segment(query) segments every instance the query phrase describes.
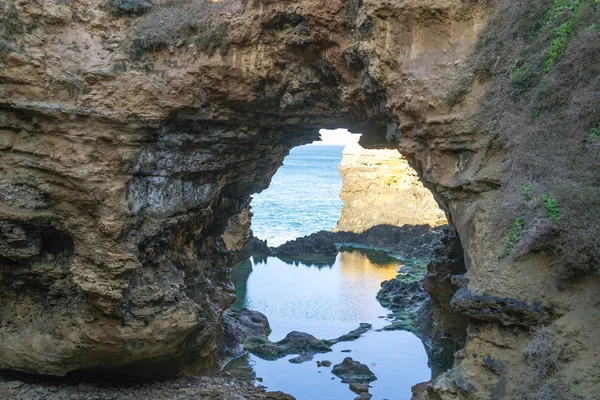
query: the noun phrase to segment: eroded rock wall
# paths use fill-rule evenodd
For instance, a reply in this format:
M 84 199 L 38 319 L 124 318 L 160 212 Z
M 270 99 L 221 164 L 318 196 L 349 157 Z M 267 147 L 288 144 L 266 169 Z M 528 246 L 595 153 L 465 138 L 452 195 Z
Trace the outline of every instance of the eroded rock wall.
M 498 258 L 514 221 L 503 221 L 502 202 L 508 193 L 506 154 L 521 143 L 497 140 L 499 136 L 476 122 L 480 104 L 505 104 L 506 96 L 497 101 L 489 88 L 506 74 L 501 69 L 469 77 L 468 60 L 491 13 L 503 4 L 508 10 L 525 3 L 442 0 L 288 1 L 249 1 L 228 9 L 217 9 L 221 23 L 212 45 L 192 23 L 182 31 L 160 31 L 192 14 L 182 4 L 161 0 L 145 15 L 127 15 L 114 11 L 105 0 L 37 1 L 5 0 L 1 6 L 0 137 L 0 368 L 59 375 L 75 370 L 123 367 L 138 372 L 162 360 L 174 367 L 184 354 L 192 355 L 202 367 L 215 366 L 221 314 L 233 300 L 229 272 L 247 235 L 245 218 L 250 194 L 263 190 L 291 147 L 315 140 L 318 128 L 346 127 L 363 133 L 362 146 L 396 148 L 404 155 L 444 211 L 461 239 L 466 273 L 451 305 L 470 320 L 466 347 L 455 362 L 455 368 L 424 388 L 430 398 L 513 398 L 530 365 L 520 351 L 531 338 L 530 327 L 549 323 L 561 339 L 572 338 L 559 375 L 576 395 L 584 396 L 598 387 L 598 377 L 581 375 L 581 367 L 598 363 L 597 352 L 587 337 L 598 336 L 593 316 L 598 314 L 597 295 L 600 285 L 596 275 L 574 275 L 566 286 L 551 254 L 535 249 L 520 257 Z M 139 24 L 157 28 L 156 35 L 137 42 Z M 159 36 L 173 41 L 152 46 L 148 38 Z M 467 89 L 454 101 L 456 85 L 466 82 Z M 507 130 L 511 120 L 498 119 L 492 125 Z M 493 58 L 496 65 L 512 59 Z
M 446 220 L 444 212 L 440 209 L 429 190 L 425 188 L 419 180 L 417 173 L 409 165 L 405 158 L 395 149 L 365 149 L 357 143 L 353 143 L 346 146 L 343 152 L 342 160 L 338 168 L 342 176 L 343 184 L 340 196 L 344 204 L 341 215 L 335 230 L 360 233 L 376 225 L 428 225 L 434 227 L 445 224 Z

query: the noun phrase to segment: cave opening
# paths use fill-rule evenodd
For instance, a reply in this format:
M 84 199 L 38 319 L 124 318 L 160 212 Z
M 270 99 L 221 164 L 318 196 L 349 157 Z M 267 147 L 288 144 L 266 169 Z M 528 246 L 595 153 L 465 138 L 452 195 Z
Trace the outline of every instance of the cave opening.
M 445 369 L 430 359 L 431 345 L 421 332 L 423 321 L 413 322 L 422 313 L 421 320 L 430 318 L 428 300 L 422 284 L 433 245 L 439 243 L 446 220 L 429 191 L 422 186 L 416 173 L 396 150 L 385 149 L 369 150 L 359 146 L 360 135 L 345 130 L 321 131 L 321 141 L 293 148 L 273 177 L 268 188 L 253 197 L 251 204 L 253 238 L 246 253 L 250 258 L 233 269 L 237 299 L 230 309 L 237 313 L 247 309 L 262 313 L 268 318 L 270 334 L 262 339 L 270 346 L 281 346 L 293 331 L 307 332 L 316 340 L 323 340 L 327 353 L 305 349 L 291 353 L 274 354 L 261 345 L 227 365 L 226 372 L 235 374 L 251 370 L 269 386 L 301 398 L 323 399 L 348 397 L 348 388 L 326 369 L 318 368 L 329 363 L 340 364 L 347 355 L 369 366 L 378 380 L 370 382 L 371 393 L 383 398 L 391 398 L 399 392 L 409 397 L 411 386 L 436 376 Z M 263 317 L 251 316 L 257 322 Z

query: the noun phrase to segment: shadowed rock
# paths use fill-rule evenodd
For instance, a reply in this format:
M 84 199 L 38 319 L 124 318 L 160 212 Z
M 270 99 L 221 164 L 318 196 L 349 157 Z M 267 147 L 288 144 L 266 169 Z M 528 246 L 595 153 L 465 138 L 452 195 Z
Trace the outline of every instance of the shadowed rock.
M 315 354 L 333 351 L 330 346 L 340 342 L 357 340 L 362 334 L 371 329 L 371 325 L 366 323 L 361 323 L 358 328 L 337 338 L 329 340 L 321 340 L 307 333 L 295 331 L 288 333 L 285 338 L 278 342 L 271 342 L 266 337 L 256 336 L 248 339 L 245 343 L 245 349 L 255 355 L 266 360 L 274 360 L 279 359 L 288 355 L 297 354 L 298 356 L 288 360 L 293 363 L 301 363 L 312 360 Z
M 307 333 L 294 331 L 287 334 L 285 338 L 278 342 L 271 342 L 265 339 L 255 338 L 248 341 L 245 346 L 248 351 L 261 358 L 267 360 L 275 360 L 291 354 L 298 354 L 301 356 L 296 358 L 291 362 L 299 363 L 312 360 L 313 356 L 318 353 L 324 353 L 332 351 L 327 342 L 319 339 Z
M 280 256 L 312 256 L 335 256 L 338 252 L 337 248 L 330 232 L 321 231 L 316 233 L 289 241 L 275 248 L 270 248 L 273 255 Z
M 366 333 L 367 331 L 371 329 L 372 325 L 367 323 L 360 323 L 360 327 L 356 329 L 335 339 L 330 340 L 326 341 L 331 345 L 341 342 L 352 341 L 360 338 L 362 334 Z
M 377 380 L 377 379 L 373 372 L 366 365 L 354 360 L 347 356 L 340 364 L 334 365 L 332 372 L 335 375 L 341 378 L 343 383 L 368 383 Z
M 223 332 L 222 341 L 223 345 L 221 350 L 224 358 L 236 357 L 244 353 L 244 348 L 243 344 L 251 340 L 266 340 L 271 331 L 270 325 L 266 316 L 259 312 L 246 309 L 236 310 L 227 310 L 223 315 L 222 323 L 223 325 Z

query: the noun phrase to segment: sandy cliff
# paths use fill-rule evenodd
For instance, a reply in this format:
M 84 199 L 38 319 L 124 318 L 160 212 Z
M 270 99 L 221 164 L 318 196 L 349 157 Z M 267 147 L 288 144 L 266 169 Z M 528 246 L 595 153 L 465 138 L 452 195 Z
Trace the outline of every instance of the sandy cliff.
M 428 225 L 435 227 L 446 223 L 445 214 L 438 206 L 429 190 L 425 188 L 419 180 L 417 173 L 409 165 L 405 158 L 401 156 L 397 150 L 389 149 L 365 149 L 357 143 L 353 143 L 346 146 L 343 152 L 342 160 L 338 168 L 342 176 L 343 184 L 340 196 L 344 204 L 340 219 L 335 230 L 340 231 L 362 232 L 371 227 L 382 224 L 399 226 L 406 225 Z
M 229 272 L 247 235 L 249 195 L 264 189 L 291 147 L 316 140 L 318 129 L 344 127 L 363 132 L 362 146 L 398 148 L 431 192 L 460 236 L 466 275 L 458 278 L 436 271 L 454 284 L 447 308 L 470 318 L 465 350 L 456 354 L 455 368 L 414 393 L 422 398 L 514 398 L 536 369 L 537 353 L 521 351 L 543 334 L 529 332 L 538 325 L 548 326 L 546 336 L 558 348 L 559 370 L 551 363 L 531 390 L 566 390 L 585 399 L 600 391 L 598 345 L 598 275 L 591 272 L 598 263 L 598 160 L 599 33 L 594 24 L 600 6 L 596 0 L 553 5 L 552 1 L 375 0 L 204 2 L 156 1 L 152 9 L 119 10 L 106 0 L 4 0 L 0 12 L 0 368 L 59 375 L 82 369 L 126 368 L 128 372 L 152 372 L 147 365 L 176 367 L 184 354 L 193 355 L 200 368 L 215 366 L 222 311 L 232 302 L 233 291 Z

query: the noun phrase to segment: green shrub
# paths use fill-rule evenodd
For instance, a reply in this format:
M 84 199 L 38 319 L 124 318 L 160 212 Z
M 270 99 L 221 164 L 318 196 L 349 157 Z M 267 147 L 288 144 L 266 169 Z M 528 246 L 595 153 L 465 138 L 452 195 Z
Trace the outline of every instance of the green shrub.
M 524 219 L 522 218 L 517 218 L 513 223 L 509 237 L 505 243 L 502 251 L 498 258 L 500 259 L 505 257 L 509 255 L 516 244 L 522 239 L 525 226 Z
M 570 36 L 575 28 L 575 22 L 573 17 L 554 30 L 554 38 L 549 47 L 547 56 L 543 63 L 542 70 L 543 74 L 547 74 L 555 64 L 567 45 L 569 36 Z
M 545 204 L 547 212 L 548 218 L 555 222 L 558 222 L 560 218 L 560 211 L 558 203 L 556 199 L 555 199 L 551 196 L 546 194 L 542 194 L 541 197 Z
M 522 190 L 524 201 L 524 203 L 527 203 L 530 199 L 531 201 L 531 193 L 533 189 L 533 185 L 530 183 L 529 183 L 525 185 Z
M 521 57 L 517 57 L 514 61 L 509 76 L 513 79 L 517 77 L 527 70 L 528 66 L 528 64 L 524 62 L 522 58 Z

